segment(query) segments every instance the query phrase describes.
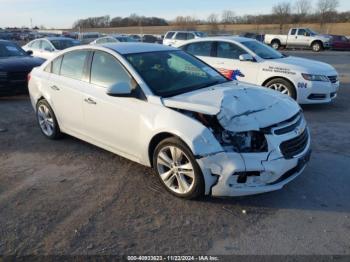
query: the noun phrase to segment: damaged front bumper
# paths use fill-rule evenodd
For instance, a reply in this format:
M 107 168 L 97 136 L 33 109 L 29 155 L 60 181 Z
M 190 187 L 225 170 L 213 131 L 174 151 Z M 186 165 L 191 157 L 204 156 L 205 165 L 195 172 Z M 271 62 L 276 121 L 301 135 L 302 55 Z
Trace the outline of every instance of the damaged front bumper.
M 197 159 L 200 166 L 206 182 L 206 194 L 214 196 L 236 196 L 253 195 L 278 190 L 302 173 L 306 166 L 311 154 L 311 143 L 309 131 L 305 125 L 304 137 L 306 137 L 303 148 L 296 155 L 290 156 L 285 153 L 281 146 L 286 141 L 291 141 L 303 136 L 303 134 L 290 133 L 283 136 L 269 135 L 268 140 L 270 145 L 271 151 L 262 153 L 246 153 L 224 152 L 219 153 Z

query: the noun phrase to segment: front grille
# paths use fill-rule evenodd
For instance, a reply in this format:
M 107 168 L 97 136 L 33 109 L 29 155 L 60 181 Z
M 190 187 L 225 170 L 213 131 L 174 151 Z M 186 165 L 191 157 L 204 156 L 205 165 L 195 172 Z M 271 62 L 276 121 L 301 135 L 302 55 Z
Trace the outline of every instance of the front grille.
M 299 112 L 290 118 L 284 121 L 274 125 L 267 127 L 261 129 L 262 132 L 266 134 L 272 134 L 272 130 L 275 135 L 282 135 L 290 132 L 294 130 L 295 130 L 296 127 L 299 126 L 303 118 L 303 115 L 301 111 Z
M 303 133 L 300 135 L 292 139 L 281 143 L 280 148 L 280 149 L 282 153 L 286 159 L 290 159 L 304 151 L 308 143 L 308 139 L 309 137 L 307 129 L 305 129 Z
M 338 82 L 338 76 L 336 75 L 334 76 L 328 76 L 328 78 L 331 83 L 335 83 Z
M 26 81 L 27 79 L 27 75 L 28 77 L 29 72 L 9 72 L 8 75 L 8 80 L 13 81 Z

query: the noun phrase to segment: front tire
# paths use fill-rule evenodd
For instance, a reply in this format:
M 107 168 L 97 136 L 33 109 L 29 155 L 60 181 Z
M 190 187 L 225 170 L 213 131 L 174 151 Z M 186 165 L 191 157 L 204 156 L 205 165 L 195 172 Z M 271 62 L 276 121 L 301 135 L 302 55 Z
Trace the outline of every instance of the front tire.
M 205 185 L 203 176 L 200 168 L 191 151 L 184 142 L 177 138 L 173 137 L 162 140 L 157 146 L 153 155 L 153 167 L 161 182 L 170 193 L 178 197 L 186 199 L 193 199 L 198 198 L 204 195 L 204 191 Z
M 295 87 L 288 81 L 282 78 L 277 78 L 268 82 L 265 86 L 273 90 L 281 92 L 281 93 L 289 96 L 295 100 L 297 99 Z
M 36 115 L 38 123 L 42 133 L 44 134 L 44 136 L 50 139 L 54 140 L 60 138 L 62 135 L 57 120 L 53 111 L 48 102 L 44 99 L 42 99 L 37 103 L 36 110 Z
M 312 49 L 312 51 L 317 52 L 319 52 L 323 50 L 323 46 L 321 42 L 317 41 L 313 43 L 311 47 Z

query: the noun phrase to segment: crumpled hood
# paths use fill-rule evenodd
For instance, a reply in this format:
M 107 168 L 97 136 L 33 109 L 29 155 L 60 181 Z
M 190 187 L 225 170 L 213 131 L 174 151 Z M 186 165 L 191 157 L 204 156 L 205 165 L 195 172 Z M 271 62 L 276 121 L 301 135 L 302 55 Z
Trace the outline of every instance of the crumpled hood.
M 262 128 L 287 120 L 297 113 L 300 109 L 299 105 L 289 97 L 281 94 L 275 91 L 256 86 L 234 82 L 226 83 L 169 98 L 163 98 L 164 105 L 168 107 L 186 110 L 211 115 L 216 115 L 219 122 L 224 129 L 234 132 L 257 131 Z
M 290 69 L 290 71 L 293 71 L 293 69 L 300 71 L 295 73 L 299 73 L 320 74 L 328 76 L 337 74 L 337 73 L 334 67 L 326 63 L 321 62 L 304 58 L 290 56 L 284 58 L 272 60 L 266 60 L 270 63 L 268 64 L 273 64 L 279 67 L 286 68 Z

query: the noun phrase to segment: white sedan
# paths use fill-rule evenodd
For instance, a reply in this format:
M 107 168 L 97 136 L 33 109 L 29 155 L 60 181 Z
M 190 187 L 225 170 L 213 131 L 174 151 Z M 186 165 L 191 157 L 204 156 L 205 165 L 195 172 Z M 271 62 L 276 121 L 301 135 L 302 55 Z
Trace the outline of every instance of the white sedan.
M 317 61 L 284 55 L 264 44 L 252 39 L 241 37 L 212 37 L 188 41 L 180 47 L 178 47 L 194 55 L 215 68 L 229 78 L 261 86 L 265 86 L 288 95 L 294 99 L 300 104 L 326 103 L 331 102 L 337 95 L 339 87 L 338 73 L 331 65 Z
M 63 132 L 147 166 L 152 166 L 160 180 L 167 190 L 176 196 L 189 199 L 203 195 L 228 196 L 251 195 L 280 189 L 303 171 L 310 156 L 310 134 L 299 105 L 289 97 L 273 91 L 229 80 L 198 59 L 176 48 L 155 44 L 129 43 L 92 45 L 70 48 L 32 71 L 29 77 L 29 89 L 31 101 L 36 113 L 38 123 L 42 133 L 49 139 L 58 139 Z
M 32 51 L 34 57 L 39 57 L 44 59 L 48 59 L 54 56 L 59 52 L 67 48 L 75 46 L 80 45 L 80 41 L 73 39 L 65 37 L 45 37 L 47 38 L 42 38 L 34 40 L 28 43 L 22 47 L 25 51 Z

